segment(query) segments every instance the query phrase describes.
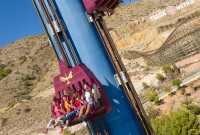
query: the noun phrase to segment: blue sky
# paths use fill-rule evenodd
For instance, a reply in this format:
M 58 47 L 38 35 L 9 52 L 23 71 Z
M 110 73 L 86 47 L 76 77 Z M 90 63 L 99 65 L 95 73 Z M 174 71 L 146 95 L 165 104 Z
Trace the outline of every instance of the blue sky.
M 44 30 L 41 23 L 36 11 L 33 5 L 31 0 L 2 0 L 0 4 L 0 18 L 1 16 L 0 23 L 0 47 L 6 45 L 24 37 L 32 35 L 44 33 Z
M 1 0 L 0 7 L 0 18 L 1 16 L 0 23 L 0 47 L 11 43 L 22 38 L 33 35 L 44 33 L 44 29 L 37 13 L 32 3 L 32 0 Z M 131 1 L 138 1 L 136 0 L 124 0 L 125 3 L 129 3 Z

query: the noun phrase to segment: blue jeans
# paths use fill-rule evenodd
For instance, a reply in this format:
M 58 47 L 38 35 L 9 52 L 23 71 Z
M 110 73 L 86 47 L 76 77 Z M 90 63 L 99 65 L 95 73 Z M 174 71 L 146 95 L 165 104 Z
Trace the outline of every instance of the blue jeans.
M 86 122 L 85 117 L 81 116 L 81 118 L 82 122 Z
M 78 110 L 70 112 L 63 120 L 63 124 L 64 123 L 69 119 L 72 117 L 74 117 L 79 114 L 79 110 L 80 112 L 79 108 Z M 86 122 L 85 118 L 82 116 L 81 119 L 83 122 Z
M 73 111 L 69 113 L 63 120 L 64 123 L 69 119 L 72 117 L 75 117 L 76 115 L 76 111 Z

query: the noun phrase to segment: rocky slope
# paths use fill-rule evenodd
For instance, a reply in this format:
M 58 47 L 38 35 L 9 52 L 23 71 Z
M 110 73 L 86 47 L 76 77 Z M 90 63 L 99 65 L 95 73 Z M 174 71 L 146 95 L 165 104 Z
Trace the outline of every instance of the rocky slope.
M 148 51 L 153 50 L 154 46 L 159 47 L 165 40 L 176 26 L 175 23 L 186 16 L 189 16 L 198 9 L 199 11 L 200 3 L 198 0 L 196 0 L 194 4 L 186 6 L 182 9 L 177 11 L 174 15 L 167 15 L 158 19 L 152 21 L 150 18 L 152 16 L 166 10 L 169 7 L 174 6 L 174 7 L 179 5 L 184 2 L 186 1 L 184 0 L 178 0 L 174 1 L 170 0 L 169 1 L 163 0 L 140 0 L 140 1 L 132 3 L 128 5 L 124 6 L 120 6 L 120 7 L 116 9 L 115 14 L 108 16 L 105 17 L 105 21 L 116 44 L 119 50 L 124 49 L 128 47 L 133 47 L 134 50 L 143 51 Z M 159 29 L 163 27 L 167 27 L 168 28 L 164 31 Z
M 56 74 L 57 70 L 57 68 L 55 68 L 55 70 L 50 71 L 51 67 L 56 66 L 56 58 L 52 49 L 49 45 L 47 39 L 46 35 L 40 35 L 36 36 L 33 36 L 22 39 L 13 43 L 2 48 L 1 47 L 0 60 L 0 65 L 4 70 L 9 69 L 12 71 L 10 74 L 3 78 L 0 82 L 0 98 L 1 96 L 0 104 L 0 108 L 5 107 L 10 103 L 17 103 L 17 102 L 27 98 L 31 98 L 32 94 L 36 92 L 40 91 L 52 85 L 52 80 L 50 77 L 46 77 L 49 73 L 51 77 L 52 76 Z M 42 87 L 38 85 L 42 82 L 44 82 L 43 83 Z
M 148 16 L 153 14 L 158 11 L 158 10 L 163 9 L 168 6 L 175 6 L 186 0 L 175 0 L 177 1 L 169 0 L 138 0 L 138 2 L 134 2 L 130 4 L 124 6 L 120 6 L 115 10 L 115 14 L 114 14 L 111 16 L 105 18 L 106 23 L 109 28 L 111 29 L 115 29 L 121 27 L 122 25 L 126 25 L 128 23 L 133 21 L 142 22 L 143 17 L 144 18 L 147 18 Z
M 1 79 L 0 84 L 0 134 L 2 135 L 6 134 L 10 135 L 12 134 L 27 135 L 36 132 L 40 129 L 45 125 L 49 118 L 49 106 L 50 98 L 53 93 L 52 84 L 52 77 L 58 74 L 58 70 L 56 61 L 56 57 L 54 54 L 53 49 L 49 46 L 48 41 L 46 35 L 39 35 L 35 36 L 31 36 L 17 41 L 13 43 L 2 48 L 0 54 L 0 65 L 3 73 L 7 69 L 13 71 Z

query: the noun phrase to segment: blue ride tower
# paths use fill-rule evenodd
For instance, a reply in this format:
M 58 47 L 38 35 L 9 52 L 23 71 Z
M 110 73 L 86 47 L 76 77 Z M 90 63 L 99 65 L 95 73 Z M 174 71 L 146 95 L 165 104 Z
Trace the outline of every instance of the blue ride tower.
M 71 67 L 75 66 L 77 62 L 78 63 L 84 63 L 95 75 L 101 83 L 107 95 L 112 106 L 112 110 L 108 113 L 103 115 L 108 133 L 112 135 L 137 135 L 154 134 L 146 131 L 145 126 L 141 121 L 137 111 L 133 109 L 125 91 L 123 87 L 116 82 L 116 78 L 114 76 L 116 75 L 116 71 L 112 62 L 105 47 L 99 32 L 95 26 L 93 22 L 89 22 L 86 10 L 81 0 L 32 0 L 40 16 L 41 20 L 53 46 L 58 58 L 68 62 Z M 68 39 L 66 40 L 64 35 L 60 34 L 60 28 L 63 29 Z M 62 28 L 59 27 L 56 21 L 62 25 Z M 53 12 L 50 6 L 53 4 L 54 11 Z M 73 55 L 76 59 L 76 61 L 73 60 Z M 46 8 L 44 12 L 44 7 Z

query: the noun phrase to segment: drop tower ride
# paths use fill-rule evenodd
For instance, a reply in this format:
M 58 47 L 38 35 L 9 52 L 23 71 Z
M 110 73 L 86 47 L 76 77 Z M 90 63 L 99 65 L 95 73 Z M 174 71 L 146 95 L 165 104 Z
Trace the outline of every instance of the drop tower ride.
M 122 62 L 112 39 L 107 29 L 102 17 L 106 12 L 113 13 L 113 9 L 121 2 L 118 0 L 33 0 L 34 5 L 39 15 L 43 25 L 49 38 L 49 40 L 56 54 L 59 61 L 63 61 L 70 70 L 81 64 L 86 65 L 89 70 L 96 76 L 103 88 L 109 100 L 109 102 L 112 108 L 104 114 L 88 121 L 89 126 L 92 134 L 113 135 L 152 135 L 154 134 L 141 103 L 133 86 L 125 68 Z

